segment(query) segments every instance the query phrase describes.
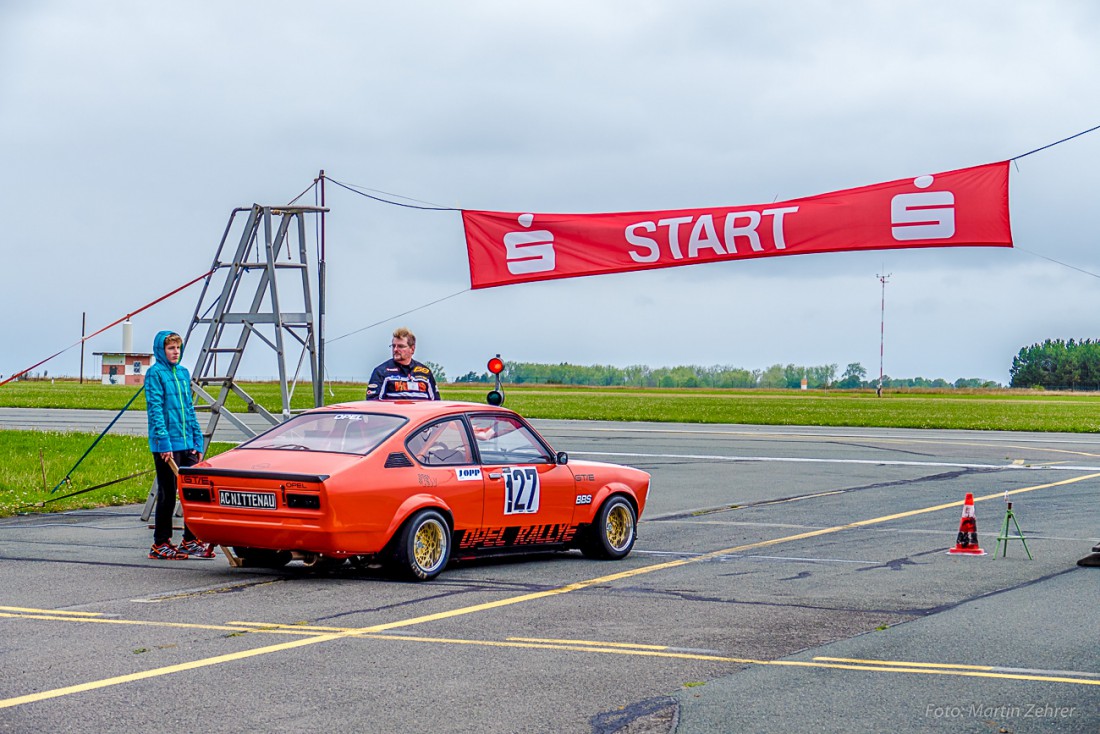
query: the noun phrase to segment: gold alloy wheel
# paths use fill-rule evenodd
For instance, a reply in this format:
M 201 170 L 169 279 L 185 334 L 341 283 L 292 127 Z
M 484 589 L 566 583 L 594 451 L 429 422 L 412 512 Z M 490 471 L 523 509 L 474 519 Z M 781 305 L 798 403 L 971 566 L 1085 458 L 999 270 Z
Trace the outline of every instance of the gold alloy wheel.
M 614 549 L 620 550 L 628 546 L 633 534 L 633 524 L 630 511 L 625 504 L 619 504 L 612 508 L 608 515 L 605 530 L 607 541 Z
M 416 563 L 427 572 L 433 571 L 440 563 L 445 556 L 446 548 L 445 530 L 434 520 L 425 521 L 417 530 L 414 540 L 414 555 Z

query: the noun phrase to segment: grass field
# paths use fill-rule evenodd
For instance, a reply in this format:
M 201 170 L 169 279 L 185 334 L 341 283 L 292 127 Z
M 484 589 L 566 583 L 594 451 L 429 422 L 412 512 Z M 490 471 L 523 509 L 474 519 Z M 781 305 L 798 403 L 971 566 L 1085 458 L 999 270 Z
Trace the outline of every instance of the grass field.
M 1026 390 L 886 390 L 880 398 L 872 390 L 838 391 L 659 389 L 594 388 L 543 386 L 505 386 L 506 405 L 531 418 L 776 425 L 851 426 L 1073 432 L 1100 431 L 1100 393 L 1055 393 Z M 0 386 L 0 407 L 66 408 L 120 410 L 135 393 L 135 388 L 69 381 L 45 382 L 26 381 Z M 441 387 L 443 398 L 484 403 L 488 385 L 450 384 Z M 267 410 L 277 411 L 281 402 L 277 383 L 244 383 L 245 389 Z M 366 386 L 356 383 L 337 383 L 326 386 L 325 402 L 331 404 L 362 399 Z M 293 410 L 312 407 L 310 388 L 299 386 L 291 403 Z M 227 404 L 232 411 L 245 411 L 244 403 L 234 395 Z M 131 410 L 145 410 L 143 394 L 134 401 Z
M 153 478 L 151 453 L 146 439 L 142 437 L 106 435 L 77 467 L 77 463 L 97 438 L 92 434 L 31 431 L 0 431 L 0 441 L 5 458 L 0 464 L 0 517 L 29 512 L 55 512 L 145 502 Z M 230 448 L 232 444 L 211 445 L 209 454 L 213 455 Z M 106 483 L 113 484 L 93 491 L 82 491 Z M 69 482 L 63 481 L 74 467 Z
M 1063 432 L 1095 432 L 1100 430 L 1100 395 L 1093 393 L 1051 393 L 1017 390 L 886 391 L 881 398 L 872 391 L 802 391 L 584 388 L 547 386 L 505 386 L 506 405 L 529 418 L 623 421 L 923 428 Z M 91 445 L 94 435 L 0 430 L 0 517 L 20 512 L 55 511 L 144 502 L 152 479 L 150 473 L 67 499 L 57 499 L 64 495 L 151 469 L 151 459 L 145 438 L 107 435 L 73 474 L 70 483 L 50 492 Z M 58 380 L 13 382 L 0 387 L 0 407 L 72 408 L 121 411 L 137 388 Z M 248 383 L 244 389 L 266 409 L 278 411 L 280 400 L 277 383 Z M 441 390 L 444 399 L 484 402 L 488 386 L 482 385 L 444 385 Z M 363 384 L 337 383 L 326 387 L 326 404 L 360 400 L 366 390 Z M 312 407 L 309 386 L 299 388 L 291 404 L 295 410 Z M 244 411 L 244 403 L 235 397 L 228 402 L 231 410 Z M 137 397 L 130 410 L 145 410 L 143 396 Z M 214 445 L 211 454 L 227 449 L 229 445 Z

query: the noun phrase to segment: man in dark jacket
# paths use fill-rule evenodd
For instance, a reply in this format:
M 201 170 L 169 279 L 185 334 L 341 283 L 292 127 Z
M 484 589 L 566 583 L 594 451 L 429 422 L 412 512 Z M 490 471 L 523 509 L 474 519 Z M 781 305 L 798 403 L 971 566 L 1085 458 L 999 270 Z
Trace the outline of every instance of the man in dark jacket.
M 440 399 L 434 376 L 429 367 L 413 359 L 416 341 L 415 335 L 403 326 L 394 331 L 391 346 L 393 358 L 376 367 L 371 375 L 366 394 L 366 400 L 383 399 L 387 400 L 414 399 L 436 400 Z

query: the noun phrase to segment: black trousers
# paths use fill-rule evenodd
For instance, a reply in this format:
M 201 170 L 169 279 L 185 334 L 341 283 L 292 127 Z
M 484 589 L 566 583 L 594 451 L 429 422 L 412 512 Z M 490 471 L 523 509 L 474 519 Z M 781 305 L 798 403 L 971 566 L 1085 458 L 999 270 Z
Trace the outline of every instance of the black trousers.
M 170 466 L 158 453 L 153 454 L 158 488 L 154 525 L 154 545 L 171 541 L 173 533 L 174 512 L 177 500 L 177 478 Z M 178 467 L 190 466 L 198 462 L 196 451 L 188 450 L 171 452 Z M 186 541 L 195 539 L 194 534 L 184 525 L 183 540 Z

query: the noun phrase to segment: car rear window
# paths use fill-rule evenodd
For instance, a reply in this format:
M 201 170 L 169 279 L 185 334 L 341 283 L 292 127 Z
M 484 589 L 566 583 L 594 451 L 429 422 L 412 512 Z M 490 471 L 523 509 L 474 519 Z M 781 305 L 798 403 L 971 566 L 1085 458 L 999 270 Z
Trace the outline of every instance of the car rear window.
M 405 418 L 398 416 L 368 413 L 323 412 L 306 414 L 297 416 L 242 445 L 244 449 L 293 450 L 360 454 L 367 455 L 406 422 Z

